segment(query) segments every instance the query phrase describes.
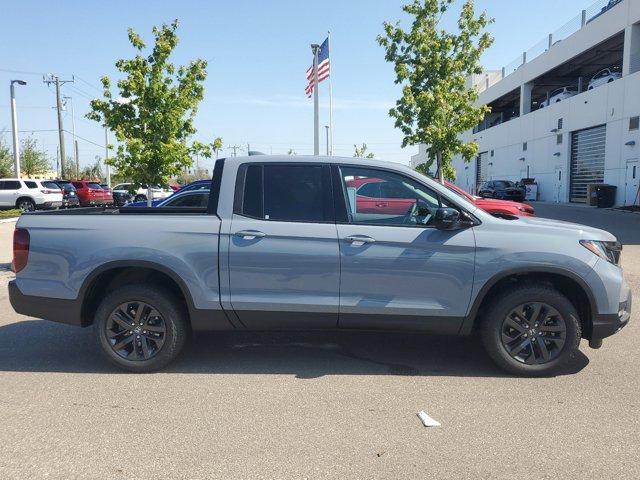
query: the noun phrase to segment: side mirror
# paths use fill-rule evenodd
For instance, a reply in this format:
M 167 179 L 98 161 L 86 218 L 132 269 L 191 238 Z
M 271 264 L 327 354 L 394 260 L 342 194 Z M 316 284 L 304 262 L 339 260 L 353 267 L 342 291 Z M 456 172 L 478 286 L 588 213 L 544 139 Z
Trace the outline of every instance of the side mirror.
M 441 207 L 436 210 L 434 225 L 437 229 L 442 230 L 453 230 L 461 227 L 460 214 L 459 210 L 453 208 L 445 207 Z

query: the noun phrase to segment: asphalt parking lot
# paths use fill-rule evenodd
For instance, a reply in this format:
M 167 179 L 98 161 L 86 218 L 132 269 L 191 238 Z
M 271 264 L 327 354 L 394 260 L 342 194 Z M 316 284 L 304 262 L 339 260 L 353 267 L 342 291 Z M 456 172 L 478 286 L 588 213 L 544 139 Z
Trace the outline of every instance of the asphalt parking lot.
M 414 335 L 366 334 L 277 334 L 209 335 L 195 339 L 180 360 L 165 372 L 146 375 L 119 373 L 99 356 L 90 331 L 15 315 L 7 300 L 6 283 L 12 276 L 8 265 L 13 224 L 0 224 L 0 479 L 81 478 L 148 479 L 423 478 L 640 479 L 640 307 L 636 306 L 630 325 L 595 351 L 582 342 L 581 353 L 567 371 L 555 378 L 529 379 L 509 377 L 494 367 L 475 338 L 439 338 Z M 537 214 L 608 228 L 625 242 L 622 264 L 636 298 L 640 298 L 640 214 L 536 203 Z M 443 425 L 437 428 L 424 428 L 415 414 L 423 409 Z

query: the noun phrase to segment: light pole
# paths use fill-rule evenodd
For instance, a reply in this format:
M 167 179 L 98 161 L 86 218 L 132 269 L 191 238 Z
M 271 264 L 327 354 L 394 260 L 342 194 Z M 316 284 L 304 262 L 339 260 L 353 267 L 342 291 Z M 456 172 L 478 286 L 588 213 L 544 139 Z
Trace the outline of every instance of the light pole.
M 12 126 L 13 140 L 14 162 L 15 174 L 16 178 L 20 178 L 19 142 L 18 138 L 17 115 L 16 108 L 15 91 L 14 84 L 22 85 L 23 86 L 27 84 L 25 81 L 19 80 L 11 80 L 10 83 L 11 107 L 12 111 Z

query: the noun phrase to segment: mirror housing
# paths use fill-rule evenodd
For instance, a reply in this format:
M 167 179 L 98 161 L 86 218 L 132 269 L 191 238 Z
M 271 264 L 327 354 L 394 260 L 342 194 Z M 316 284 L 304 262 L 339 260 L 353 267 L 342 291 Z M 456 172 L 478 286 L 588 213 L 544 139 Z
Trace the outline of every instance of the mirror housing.
M 439 207 L 436 212 L 434 223 L 435 227 L 440 230 L 453 230 L 464 227 L 464 222 L 461 221 L 461 215 L 459 210 L 453 208 L 445 207 Z

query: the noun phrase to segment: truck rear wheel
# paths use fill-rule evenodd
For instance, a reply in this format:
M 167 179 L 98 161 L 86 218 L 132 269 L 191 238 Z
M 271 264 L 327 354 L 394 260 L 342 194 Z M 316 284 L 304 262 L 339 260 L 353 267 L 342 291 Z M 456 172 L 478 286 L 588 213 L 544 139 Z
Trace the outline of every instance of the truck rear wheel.
M 188 332 L 186 313 L 178 300 L 169 292 L 159 287 L 138 284 L 123 286 L 107 295 L 101 303 L 96 313 L 94 324 L 97 340 L 103 352 L 109 360 L 122 369 L 134 372 L 149 372 L 161 369 L 177 357 L 185 343 Z
M 486 313 L 482 325 L 482 339 L 486 350 L 495 363 L 503 369 L 513 374 L 525 376 L 546 376 L 555 374 L 563 368 L 577 353 L 581 336 L 581 327 L 578 315 L 574 306 L 565 296 L 551 287 L 543 285 L 517 287 L 495 300 Z

